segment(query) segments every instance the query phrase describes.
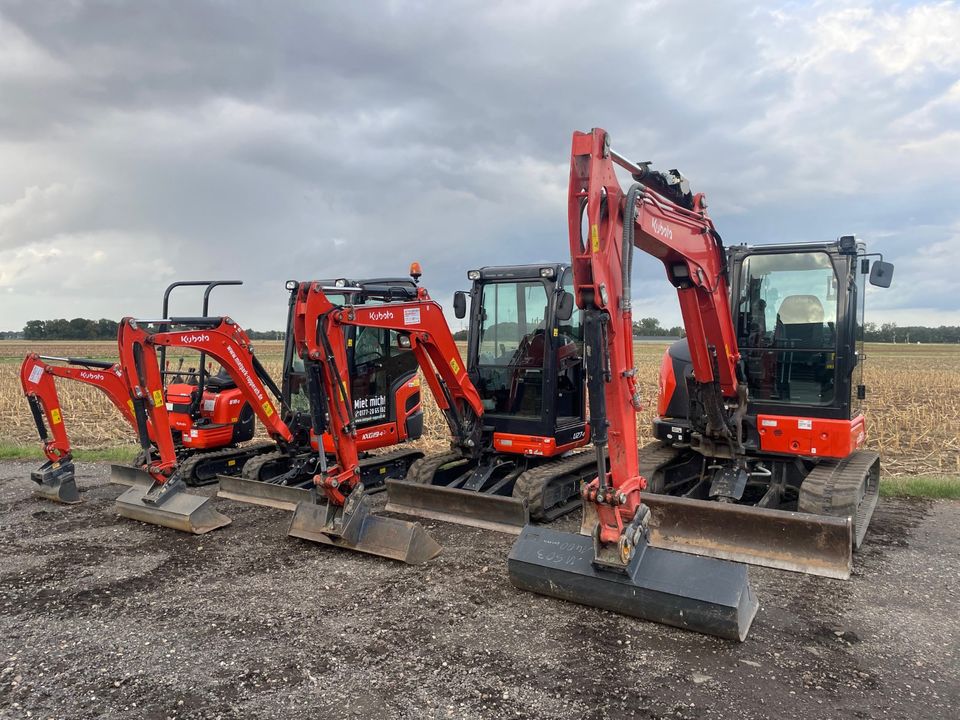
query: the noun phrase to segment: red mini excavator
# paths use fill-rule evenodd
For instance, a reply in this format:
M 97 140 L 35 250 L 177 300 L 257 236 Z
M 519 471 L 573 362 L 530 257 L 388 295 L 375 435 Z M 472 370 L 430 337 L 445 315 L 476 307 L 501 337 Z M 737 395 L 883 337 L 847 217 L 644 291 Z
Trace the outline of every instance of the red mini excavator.
M 666 240 L 652 249 L 663 260 L 678 288 L 691 347 L 703 363 L 697 367 L 697 380 L 704 383 L 709 423 L 724 422 L 723 392 L 737 397 L 736 377 L 717 373 L 717 353 L 723 353 L 723 367 L 735 351 L 721 254 L 713 250 L 719 241 L 697 195 L 692 208 L 677 210 L 661 193 L 638 182 L 624 196 L 616 176 L 606 133 L 597 129 L 590 134 L 574 133 L 568 202 L 569 235 L 576 302 L 583 311 L 591 431 L 596 453 L 596 478 L 583 486 L 583 515 L 580 534 L 561 533 L 545 527 L 526 526 L 507 559 L 511 581 L 520 588 L 738 641 L 745 639 L 758 606 L 744 565 L 655 547 L 649 543 L 650 510 L 640 497 L 647 484 L 639 471 L 636 418 L 639 402 L 633 359 L 630 277 L 633 246 L 654 237 Z
M 118 364 L 87 358 L 64 358 L 38 355 L 31 352 L 25 357 L 20 369 L 20 380 L 37 428 L 47 460 L 40 468 L 31 473 L 31 478 L 37 485 L 36 494 L 47 499 L 70 504 L 81 502 L 76 484 L 72 450 L 64 422 L 63 413 L 56 386 L 56 378 L 65 378 L 93 386 L 103 392 L 131 425 L 135 424 L 132 404 Z

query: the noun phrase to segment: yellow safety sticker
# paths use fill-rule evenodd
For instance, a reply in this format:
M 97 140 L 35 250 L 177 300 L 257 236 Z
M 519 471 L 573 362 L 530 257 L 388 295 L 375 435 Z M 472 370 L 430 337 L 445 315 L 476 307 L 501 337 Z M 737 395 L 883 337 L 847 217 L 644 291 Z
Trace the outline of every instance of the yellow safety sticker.
M 454 374 L 458 374 L 460 371 L 460 366 L 455 358 L 451 358 L 449 363 L 452 370 L 453 370 Z
M 54 408 L 50 410 L 50 415 L 52 424 L 61 424 L 61 413 L 58 408 Z
M 153 400 L 156 407 L 159 407 L 164 404 L 163 399 L 162 390 L 153 390 Z
M 135 412 L 134 411 L 134 408 L 133 401 L 129 399 L 127 401 L 128 407 L 131 413 Z
M 274 414 L 274 409 L 269 401 L 265 401 L 262 406 L 263 410 L 268 418 Z
M 558 328 L 554 328 L 553 331 L 553 337 L 558 337 Z
M 228 466 L 232 466 L 236 465 L 236 460 L 228 460 L 227 464 Z
M 354 343 L 352 338 L 348 338 L 347 343 L 347 347 L 353 347 L 353 345 Z
M 380 468 L 379 470 L 379 474 L 382 474 L 380 475 L 386 474 L 387 470 L 386 468 Z
M 594 223 L 591 227 L 591 242 L 592 252 L 596 253 L 600 250 L 599 241 L 598 226 Z

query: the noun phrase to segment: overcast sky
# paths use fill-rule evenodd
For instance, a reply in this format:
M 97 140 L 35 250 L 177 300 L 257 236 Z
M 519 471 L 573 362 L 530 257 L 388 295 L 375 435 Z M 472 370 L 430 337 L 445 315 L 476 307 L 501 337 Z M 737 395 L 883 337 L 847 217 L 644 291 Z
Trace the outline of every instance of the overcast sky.
M 605 127 L 619 153 L 681 171 L 709 198 L 710 211 L 727 244 L 827 240 L 853 232 L 898 265 L 892 290 L 870 295 L 868 320 L 960 325 L 960 5 L 955 2 L 560 2 L 112 2 L 0 0 L 0 329 L 18 329 L 31 318 L 157 316 L 163 287 L 175 279 L 238 278 L 245 287 L 223 289 L 212 309 L 257 330 L 283 327 L 286 307 L 285 279 L 404 274 L 411 259 L 423 264 L 425 286 L 445 303 L 473 266 L 565 259 L 565 203 L 571 131 Z M 656 315 L 668 325 L 679 321 L 676 298 L 656 261 L 637 258 L 635 316 Z M 196 311 L 191 299 L 173 309 L 180 314 Z

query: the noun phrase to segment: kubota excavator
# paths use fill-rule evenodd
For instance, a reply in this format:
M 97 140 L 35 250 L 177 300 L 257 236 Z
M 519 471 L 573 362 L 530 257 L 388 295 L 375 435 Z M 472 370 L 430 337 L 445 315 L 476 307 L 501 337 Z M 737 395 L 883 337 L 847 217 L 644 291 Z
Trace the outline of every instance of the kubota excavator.
M 863 417 L 850 402 L 864 292 L 863 276 L 870 270 L 872 284 L 889 287 L 893 266 L 881 260 L 869 265 L 863 246 L 850 236 L 833 243 L 736 247 L 728 255 L 707 213 L 703 194 L 692 194 L 680 172 L 654 172 L 647 163 L 632 163 L 611 149 L 606 131 L 574 134 L 567 212 L 578 306 L 584 307 L 586 342 L 598 350 L 587 360 L 598 477 L 584 489 L 585 505 L 580 538 L 528 526 L 514 547 L 508 562 L 512 581 L 521 588 L 683 626 L 699 614 L 701 630 L 733 638 L 746 636 L 755 606 L 744 569 L 736 564 L 691 565 L 676 553 L 677 549 L 702 562 L 724 558 L 839 577 L 849 575 L 851 548 L 859 543 L 875 504 L 879 467 L 877 454 L 859 449 L 865 439 Z M 634 246 L 659 257 L 678 293 L 687 339 L 671 348 L 663 360 L 656 434 L 664 441 L 637 453 L 634 415 L 639 403 L 632 352 L 630 272 Z M 651 584 L 671 576 L 681 579 L 672 588 L 680 596 L 662 605 L 661 588 L 650 594 Z M 624 194 L 613 165 L 627 170 L 636 182 Z M 787 504 L 792 490 L 803 513 L 772 509 Z M 602 471 L 608 451 L 610 474 Z
M 586 404 L 580 314 L 573 309 L 572 272 L 568 264 L 544 264 L 486 267 L 466 273 L 471 282 L 466 371 L 484 407 L 477 441 L 469 447 L 458 441 L 455 432 L 450 451 L 428 456 L 412 465 L 405 481 L 387 481 L 390 511 L 516 533 L 530 520 L 547 522 L 580 506 L 579 485 L 589 478 L 594 465 L 591 453 L 575 452 L 590 441 L 585 414 Z M 459 319 L 467 315 L 466 292 L 454 295 L 454 312 Z
M 350 387 L 357 433 L 356 440 L 360 458 L 361 479 L 367 492 L 382 490 L 386 479 L 404 477 L 411 464 L 423 456 L 422 452 L 405 444 L 422 436 L 423 414 L 416 359 L 410 349 L 397 346 L 395 333 L 375 327 L 348 327 L 344 334 Z M 280 400 L 284 421 L 293 432 L 296 442 L 267 452 L 246 463 L 240 475 L 225 475 L 220 478 L 219 497 L 255 504 L 292 510 L 298 502 L 310 497 L 320 441 L 329 456 L 335 449 L 330 435 L 317 436 L 312 430 L 304 362 L 299 356 L 295 342 L 294 319 L 300 283 L 290 280 L 286 286 L 290 294 Z M 375 278 L 360 280 L 342 278 L 316 281 L 317 285 L 328 288 L 327 296 L 339 304 L 359 305 L 387 303 L 417 297 L 416 282 L 410 278 Z M 374 454 L 370 451 L 396 446 L 393 450 Z

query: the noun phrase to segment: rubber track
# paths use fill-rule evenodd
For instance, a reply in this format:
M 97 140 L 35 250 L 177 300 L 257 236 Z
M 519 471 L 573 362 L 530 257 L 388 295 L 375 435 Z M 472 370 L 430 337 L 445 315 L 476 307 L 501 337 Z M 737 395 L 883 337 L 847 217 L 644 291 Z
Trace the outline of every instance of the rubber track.
M 210 451 L 198 451 L 192 454 L 180 464 L 179 470 L 186 484 L 196 486 L 195 470 L 199 465 L 211 459 L 224 458 L 235 456 L 239 459 L 243 456 L 253 454 L 253 457 L 257 457 L 270 448 L 276 445 L 271 442 L 260 442 L 238 447 L 233 447 Z M 215 478 L 209 482 L 216 482 Z
M 276 450 L 275 451 L 259 454 L 245 463 L 242 469 L 241 475 L 242 479 L 260 481 L 259 474 L 265 464 L 278 460 L 283 459 L 286 455 L 282 450 Z
M 549 519 L 544 506 L 544 497 L 545 491 L 552 479 L 578 473 L 581 468 L 594 466 L 596 458 L 595 454 L 591 452 L 582 452 L 577 454 L 542 463 L 520 474 L 515 481 L 512 493 L 513 498 L 526 498 L 531 520 L 536 521 L 541 521 Z
M 862 488 L 868 480 L 873 466 L 879 462 L 879 455 L 876 451 L 860 450 L 841 460 L 829 459 L 821 460 L 801 483 L 797 509 L 802 512 L 838 516 L 851 516 L 854 524 L 854 547 L 859 549 L 878 499 L 879 483 L 865 490 L 862 501 L 859 496 Z
M 640 475 L 646 479 L 648 483 L 646 492 L 657 493 L 663 492 L 663 478 L 657 479 L 656 474 L 662 467 L 679 457 L 680 451 L 672 446 L 658 441 L 653 441 L 640 448 L 638 452 L 639 469 Z
M 421 484 L 432 484 L 433 477 L 439 468 L 446 463 L 464 458 L 458 451 L 447 451 L 447 452 L 429 455 L 419 459 L 412 463 L 408 471 L 405 479 L 410 482 Z

